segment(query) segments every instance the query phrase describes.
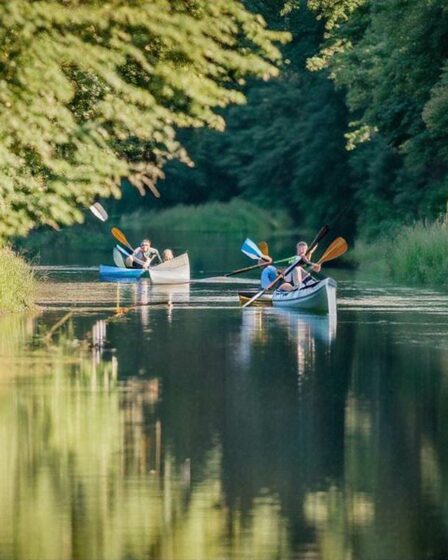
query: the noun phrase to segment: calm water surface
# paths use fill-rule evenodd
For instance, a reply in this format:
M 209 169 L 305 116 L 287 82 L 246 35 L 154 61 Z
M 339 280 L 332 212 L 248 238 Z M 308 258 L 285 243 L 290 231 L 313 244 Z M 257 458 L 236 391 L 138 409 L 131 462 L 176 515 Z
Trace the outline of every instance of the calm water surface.
M 0 559 L 5 560 L 275 560 L 446 560 L 448 559 L 448 293 L 374 284 L 348 272 L 329 270 L 338 281 L 338 316 L 330 318 L 277 309 L 239 308 L 236 293 L 241 283 L 213 281 L 166 288 L 150 286 L 146 280 L 136 284 L 100 283 L 96 270 L 73 255 L 43 257 L 39 271 L 46 276 L 38 298 L 45 311 L 35 316 L 0 316 Z M 235 246 L 221 243 L 211 257 L 192 247 L 193 276 L 200 279 L 245 264 Z

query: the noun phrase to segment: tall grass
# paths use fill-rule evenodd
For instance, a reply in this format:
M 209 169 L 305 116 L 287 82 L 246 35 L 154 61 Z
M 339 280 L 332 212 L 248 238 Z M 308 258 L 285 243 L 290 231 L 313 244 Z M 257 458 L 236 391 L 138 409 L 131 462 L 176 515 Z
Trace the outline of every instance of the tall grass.
M 374 245 L 358 245 L 355 253 L 362 269 L 384 273 L 393 280 L 410 283 L 421 284 L 448 285 L 448 218 L 431 223 L 417 223 L 412 226 L 403 227 L 392 239 L 380 240 Z
M 19 256 L 11 249 L 6 247 L 0 249 L 0 313 L 23 311 L 32 308 L 35 294 L 35 288 L 36 284 L 32 268 L 28 265 L 24 259 Z
M 197 206 L 178 205 L 174 207 L 158 211 L 137 211 L 132 214 L 124 216 L 120 222 L 123 228 L 142 227 L 146 226 L 152 230 L 188 231 L 203 232 L 255 232 L 261 233 L 291 228 L 292 223 L 286 212 L 277 210 L 269 211 L 242 200 L 234 199 L 229 202 L 211 202 Z

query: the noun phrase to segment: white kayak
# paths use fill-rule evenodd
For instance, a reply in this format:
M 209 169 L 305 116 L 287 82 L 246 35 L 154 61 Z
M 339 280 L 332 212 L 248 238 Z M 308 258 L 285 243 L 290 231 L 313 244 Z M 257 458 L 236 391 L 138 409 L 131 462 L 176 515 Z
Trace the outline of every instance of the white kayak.
M 272 296 L 272 305 L 275 307 L 285 307 L 298 308 L 316 312 L 334 314 L 336 313 L 336 290 L 337 284 L 335 280 L 331 278 L 326 278 L 308 286 L 302 287 L 289 292 L 280 290 L 275 291 Z
M 150 266 L 148 272 L 152 283 L 156 285 L 159 284 L 171 284 L 188 283 L 190 280 L 190 267 L 188 254 L 184 253 L 170 260 L 154 266 Z

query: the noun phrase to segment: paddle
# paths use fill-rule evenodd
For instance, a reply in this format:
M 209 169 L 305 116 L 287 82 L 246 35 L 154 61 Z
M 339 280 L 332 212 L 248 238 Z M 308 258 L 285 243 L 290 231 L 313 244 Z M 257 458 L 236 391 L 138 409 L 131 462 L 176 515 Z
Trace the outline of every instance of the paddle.
M 258 246 L 263 255 L 268 256 L 269 256 L 269 249 L 268 245 L 266 241 L 260 241 L 258 244 Z
M 111 230 L 113 236 L 119 241 L 125 245 L 133 252 L 134 250 L 121 230 L 115 227 L 114 226 Z M 133 256 L 133 261 L 142 266 L 142 268 L 147 268 L 152 261 L 145 262 Z M 117 249 L 126 256 L 130 256 L 123 248 L 117 245 Z M 153 256 L 151 260 L 153 260 Z
M 258 247 L 254 242 L 248 238 L 246 238 L 241 247 L 241 251 L 253 260 L 257 260 L 269 258 L 268 255 L 268 244 L 264 241 L 259 242 Z M 232 276 L 238 274 L 257 268 L 266 266 L 270 264 L 269 260 L 265 260 L 265 262 L 254 265 L 233 271 L 224 275 L 226 277 Z
M 262 258 L 265 256 L 258 246 L 251 240 L 248 238 L 246 238 L 241 247 L 241 250 L 245 255 L 254 260 L 257 260 Z
M 292 261 L 295 261 L 296 257 L 290 257 L 282 259 L 272 262 L 274 263 L 264 262 L 266 263 L 261 263 L 233 271 L 224 275 L 226 277 L 234 276 L 235 275 L 250 271 L 255 269 L 264 267 L 270 264 L 281 264 L 286 263 L 291 264 Z
M 344 254 L 348 249 L 348 245 L 345 239 L 341 237 L 338 237 L 332 242 L 317 262 L 320 265 L 324 263 L 334 259 Z
M 115 265 L 119 268 L 126 268 L 126 266 L 123 257 L 121 253 L 117 247 L 114 247 L 113 252 L 113 258 Z
M 246 308 L 258 299 L 267 291 L 271 289 L 286 276 L 297 266 L 301 263 L 301 259 L 299 259 L 293 263 L 282 273 L 278 275 L 276 279 L 272 282 L 264 289 L 263 289 L 254 296 L 247 302 L 241 307 Z M 329 226 L 325 225 L 318 233 L 308 248 L 305 255 L 306 256 L 313 251 L 321 239 L 326 236 L 329 230 Z
M 131 255 L 131 253 L 126 249 L 122 247 L 118 244 L 117 243 L 116 248 L 124 257 L 127 257 Z
M 131 246 L 123 232 L 119 229 L 115 227 L 114 226 L 111 230 L 112 235 L 121 243 L 126 246 L 133 252 L 134 250 L 132 246 Z
M 95 217 L 104 222 L 108 219 L 108 215 L 106 211 L 102 205 L 98 202 L 94 202 L 89 208 L 89 209 Z

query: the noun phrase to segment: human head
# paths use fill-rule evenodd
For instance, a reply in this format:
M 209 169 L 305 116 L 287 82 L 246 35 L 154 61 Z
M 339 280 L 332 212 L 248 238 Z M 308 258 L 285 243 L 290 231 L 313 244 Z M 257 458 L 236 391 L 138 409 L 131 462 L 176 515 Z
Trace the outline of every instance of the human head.
M 140 248 L 144 251 L 148 251 L 151 247 L 151 241 L 148 239 L 143 239 L 140 245 Z
M 174 257 L 173 253 L 171 249 L 165 249 L 163 252 L 163 261 L 172 260 Z
M 308 245 L 307 243 L 303 241 L 299 241 L 296 246 L 296 254 L 299 256 L 304 256 L 306 253 L 308 249 Z

